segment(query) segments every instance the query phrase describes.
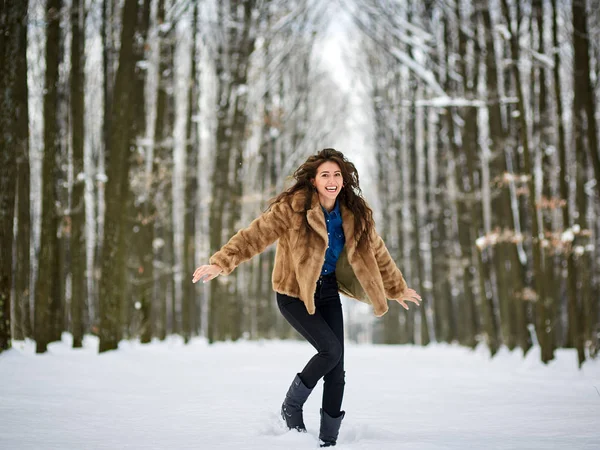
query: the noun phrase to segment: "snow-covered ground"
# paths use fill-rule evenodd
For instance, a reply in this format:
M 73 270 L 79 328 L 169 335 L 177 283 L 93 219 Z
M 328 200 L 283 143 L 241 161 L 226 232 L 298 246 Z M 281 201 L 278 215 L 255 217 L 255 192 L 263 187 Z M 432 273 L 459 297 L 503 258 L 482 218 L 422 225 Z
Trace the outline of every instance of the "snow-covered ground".
M 278 410 L 289 383 L 314 351 L 302 342 L 246 342 L 209 345 L 200 338 L 185 346 L 178 337 L 144 346 L 136 342 L 122 342 L 118 351 L 97 355 L 97 339 L 86 337 L 85 348 L 72 351 L 68 334 L 62 342 L 50 345 L 48 354 L 35 355 L 32 342 L 16 342 L 13 349 L 0 355 L 0 449 L 12 450 L 37 449 L 206 449 L 257 450 L 318 448 L 318 416 L 322 384 L 318 385 L 304 408 L 308 434 L 285 431 Z M 574 351 L 558 351 L 556 360 L 544 367 L 535 349 L 524 359 L 519 352 L 502 351 L 492 360 L 483 348 L 473 351 L 456 346 L 434 345 L 428 347 L 353 345 L 347 343 L 345 415 L 337 447 L 341 449 L 461 449 L 600 449 L 600 361 L 588 362 L 578 371 Z

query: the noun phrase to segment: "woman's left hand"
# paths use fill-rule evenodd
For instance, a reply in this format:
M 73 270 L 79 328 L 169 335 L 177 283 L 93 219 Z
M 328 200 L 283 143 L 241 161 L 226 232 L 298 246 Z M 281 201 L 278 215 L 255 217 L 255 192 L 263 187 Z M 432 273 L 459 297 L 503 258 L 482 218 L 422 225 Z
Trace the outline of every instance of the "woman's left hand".
M 404 309 L 409 310 L 408 306 L 405 302 L 410 302 L 415 303 L 418 307 L 419 305 L 422 300 L 420 296 L 415 290 L 408 288 L 401 298 L 393 299 L 393 300 L 397 301 Z

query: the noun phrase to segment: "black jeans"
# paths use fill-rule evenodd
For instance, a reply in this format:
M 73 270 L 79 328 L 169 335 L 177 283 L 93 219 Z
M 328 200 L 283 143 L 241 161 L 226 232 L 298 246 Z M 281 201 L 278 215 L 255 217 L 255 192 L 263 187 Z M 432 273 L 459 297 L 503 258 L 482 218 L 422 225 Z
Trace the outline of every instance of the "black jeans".
M 317 354 L 312 357 L 299 375 L 303 383 L 309 388 L 313 388 L 320 378 L 324 378 L 322 408 L 332 417 L 338 417 L 341 413 L 341 407 L 345 384 L 343 314 L 335 274 L 320 277 L 317 283 L 315 295 L 315 302 L 316 310 L 314 315 L 308 314 L 304 303 L 297 298 L 277 293 L 277 303 L 282 314 L 293 327 L 317 350 Z

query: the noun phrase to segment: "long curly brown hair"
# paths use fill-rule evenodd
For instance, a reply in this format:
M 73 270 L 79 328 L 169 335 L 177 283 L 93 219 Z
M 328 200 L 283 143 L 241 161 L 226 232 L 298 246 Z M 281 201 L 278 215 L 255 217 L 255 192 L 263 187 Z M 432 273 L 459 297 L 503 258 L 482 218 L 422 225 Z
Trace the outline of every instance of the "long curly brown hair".
M 304 209 L 305 213 L 311 208 L 313 195 L 318 195 L 312 183 L 316 177 L 318 167 L 328 161 L 336 163 L 340 168 L 343 179 L 343 187 L 338 196 L 339 201 L 352 212 L 354 219 L 354 237 L 358 247 L 367 242 L 368 238 L 374 227 L 373 212 L 364 200 L 359 184 L 359 177 L 356 167 L 340 152 L 332 148 L 327 148 L 311 156 L 294 172 L 293 177 L 296 181 L 291 187 L 281 193 L 270 202 L 269 209 L 275 204 L 290 197 L 297 192 L 305 190 L 306 198 Z M 307 233 L 311 228 L 304 213 L 304 221 Z

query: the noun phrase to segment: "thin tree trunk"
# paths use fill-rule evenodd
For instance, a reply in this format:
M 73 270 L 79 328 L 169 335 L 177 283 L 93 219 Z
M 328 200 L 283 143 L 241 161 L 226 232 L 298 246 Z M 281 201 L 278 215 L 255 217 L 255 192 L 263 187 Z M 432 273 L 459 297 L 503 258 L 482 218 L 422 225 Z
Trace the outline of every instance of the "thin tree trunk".
M 154 300 L 155 314 L 154 323 L 157 338 L 165 339 L 167 331 L 167 300 L 170 296 L 171 287 L 173 283 L 173 259 L 172 188 L 173 152 L 174 100 L 174 77 L 173 79 L 175 24 L 166 24 L 166 7 L 165 0 L 159 0 L 157 16 L 157 22 L 160 29 L 158 88 L 156 111 L 152 181 L 154 187 L 153 210 L 157 212 L 154 231 L 156 239 L 163 244 L 156 249 L 155 259 L 162 268 L 155 280 L 155 296 Z
M 250 55 L 254 48 L 254 36 L 250 33 L 253 23 L 253 13 L 256 8 L 256 2 L 252 0 L 245 1 L 231 0 L 228 12 L 224 12 L 224 4 L 218 3 L 218 25 L 223 31 L 224 43 L 220 41 L 217 49 L 216 74 L 219 84 L 217 99 L 218 104 L 216 142 L 217 149 L 212 180 L 212 192 L 209 216 L 210 250 L 211 254 L 219 250 L 224 241 L 223 230 L 231 236 L 236 221 L 239 198 L 241 191 L 238 171 L 246 141 L 245 129 L 248 117 L 245 109 L 248 93 L 238 87 L 246 85 Z M 208 335 L 209 342 L 228 338 L 235 338 L 239 335 L 237 313 L 232 312 L 232 307 L 239 311 L 239 302 L 221 282 L 210 283 L 210 297 Z M 234 172 L 231 184 L 229 180 L 232 168 Z M 237 27 L 230 26 L 229 23 L 237 23 Z M 231 326 L 232 317 L 234 324 L 233 330 Z M 230 281 L 235 284 L 235 278 Z
M 126 270 L 126 253 L 124 235 L 125 222 L 124 218 L 128 195 L 129 185 L 128 181 L 130 158 L 130 147 L 132 143 L 133 104 L 131 84 L 135 76 L 134 45 L 138 7 L 137 0 L 125 0 L 123 15 L 119 64 L 114 87 L 111 114 L 111 129 L 107 169 L 105 231 L 102 260 L 102 273 L 100 283 L 100 352 L 116 349 L 121 336 L 120 320 L 121 306 L 123 301 L 124 281 Z
M 199 156 L 199 141 L 195 119 L 199 112 L 199 101 L 198 50 L 198 16 L 199 12 L 198 1 L 194 1 L 192 29 L 192 41 L 190 57 L 191 70 L 190 75 L 190 85 L 188 93 L 188 106 L 186 129 L 186 150 L 184 208 L 184 236 L 183 247 L 184 275 L 182 279 L 182 290 L 183 294 L 182 305 L 182 332 L 185 342 L 188 343 L 194 332 L 194 325 L 197 312 L 195 307 L 196 301 L 196 289 L 189 279 L 194 270 L 195 246 L 196 213 L 199 196 L 198 187 L 197 163 Z
M 224 40 L 226 27 L 225 23 L 226 19 L 223 11 L 224 5 L 220 2 L 217 8 L 218 25 L 224 34 L 217 44 L 217 52 L 215 64 L 218 83 L 217 102 L 217 112 L 216 149 L 215 159 L 211 181 L 212 194 L 209 210 L 209 228 L 210 254 L 214 254 L 223 244 L 224 213 L 227 202 L 229 187 L 229 164 L 231 148 L 227 139 L 230 95 L 228 83 L 226 79 L 225 55 Z M 223 323 L 222 303 L 226 295 L 226 291 L 221 283 L 214 282 L 210 284 L 207 338 L 211 343 L 221 339 Z
M 414 241 L 415 259 L 413 260 L 416 267 L 416 276 L 418 289 L 423 297 L 425 294 L 425 275 L 424 260 L 422 248 L 422 239 L 424 235 L 424 221 L 426 224 L 425 214 L 423 205 L 425 198 L 423 192 L 426 188 L 425 172 L 424 167 L 425 155 L 427 144 L 425 141 L 425 131 L 426 117 L 424 108 L 420 108 L 416 111 L 415 118 L 415 141 L 412 165 L 415 176 L 415 183 L 412 191 L 413 195 L 413 210 L 415 222 Z M 422 305 L 418 312 L 420 320 L 420 332 L 419 343 L 427 346 L 430 342 L 430 337 L 429 326 L 426 312 L 429 305 Z M 416 94 L 417 98 L 422 97 L 422 89 L 417 87 Z
M 553 75 L 554 95 L 554 99 L 556 106 L 557 146 L 558 152 L 559 184 L 563 229 L 569 228 L 570 224 L 568 201 L 569 197 L 568 176 L 567 151 L 565 133 L 565 129 L 563 119 L 563 109 L 560 73 L 560 55 L 558 51 L 553 51 L 554 57 Z M 576 292 L 574 289 L 574 284 L 569 280 L 576 280 L 576 275 L 573 271 L 574 267 L 571 254 L 564 253 L 564 257 L 567 261 L 566 270 L 566 278 L 563 277 L 563 281 L 566 281 L 565 286 L 566 303 L 570 306 L 576 297 Z M 552 12 L 552 40 L 554 49 L 558 49 L 560 45 L 558 34 L 558 13 L 556 0 L 551 0 Z
M 23 67 L 14 61 L 22 61 L 23 49 L 23 31 L 27 25 L 27 2 L 10 3 L 4 1 L 0 6 L 0 29 L 2 37 L 0 41 L 0 63 L 3 68 L 0 74 L 0 150 L 0 217 L 0 352 L 11 347 L 11 298 L 13 263 L 12 249 L 13 249 L 16 187 L 17 175 L 17 159 L 22 154 L 23 146 L 22 136 L 23 130 L 16 128 L 22 124 L 22 100 L 17 97 L 18 93 L 22 94 L 17 77 L 24 75 L 18 71 Z
M 58 103 L 57 86 L 58 82 L 60 27 L 60 11 L 62 7 L 62 0 L 49 0 L 46 7 L 47 32 L 46 36 L 46 66 L 44 108 L 44 153 L 42 165 L 42 202 L 40 248 L 37 280 L 35 292 L 35 317 L 34 332 L 37 353 L 44 353 L 52 339 L 57 313 L 56 308 L 59 302 L 56 286 L 58 282 L 55 269 L 58 255 L 58 218 L 56 208 L 56 183 L 57 161 L 59 142 L 58 129 L 56 120 Z
M 458 230 L 458 239 L 461 252 L 461 257 L 460 261 L 463 286 L 462 292 L 463 296 L 459 303 L 459 311 L 458 338 L 461 343 L 470 347 L 475 347 L 476 343 L 475 301 L 472 287 L 474 280 L 470 269 L 471 263 L 471 237 L 469 229 L 471 222 L 471 215 L 465 200 L 463 180 L 463 169 L 462 158 L 458 144 L 457 133 L 454 116 L 453 108 L 448 108 L 445 118 L 448 131 L 448 137 L 454 161 L 454 173 L 458 195 L 456 202 Z M 449 73 L 452 69 L 450 61 L 450 42 L 449 29 L 445 26 L 444 39 L 446 50 L 446 68 Z M 464 56 L 466 45 L 464 39 L 463 32 L 459 32 L 459 53 Z M 451 78 L 448 72 L 445 83 L 445 89 L 448 93 L 451 89 L 450 82 Z M 459 7 L 457 3 L 455 12 L 459 13 Z
M 589 41 L 590 37 L 587 24 L 588 19 L 587 15 L 589 11 L 586 7 L 586 0 L 572 0 L 572 7 L 574 60 L 576 66 L 576 81 L 582 84 L 578 87 L 582 89 L 583 101 L 583 106 L 587 120 L 587 151 L 586 153 L 591 163 L 596 181 L 595 186 L 597 195 L 600 195 L 600 158 L 597 129 L 596 116 L 596 98 L 590 76 L 590 46 Z
M 487 232 L 484 225 L 484 203 L 486 199 L 483 194 L 483 166 L 488 164 L 487 159 L 481 156 L 483 149 L 479 148 L 480 135 L 479 126 L 479 110 L 474 107 L 470 107 L 465 111 L 466 121 L 463 142 L 467 152 L 466 159 L 468 174 L 468 181 L 472 194 L 482 199 L 473 201 L 473 218 L 471 226 L 471 242 L 473 266 L 477 268 L 478 290 L 478 299 L 476 303 L 480 319 L 476 326 L 485 332 L 489 349 L 492 356 L 497 352 L 500 344 L 499 328 L 494 311 L 494 290 L 487 286 L 491 286 L 491 249 L 486 247 L 480 249 L 476 245 L 477 238 Z M 473 64 L 471 77 L 465 72 L 463 76 L 463 86 L 468 98 L 477 98 L 479 90 L 480 64 L 483 59 L 478 33 L 472 40 L 473 48 Z M 469 20 L 472 29 L 477 30 L 479 21 L 475 10 Z
M 575 144 L 575 195 L 577 216 L 574 224 L 582 230 L 587 230 L 587 200 L 584 186 L 587 181 L 587 163 L 586 156 L 591 156 L 586 151 L 586 145 L 592 145 L 591 141 L 586 142 L 586 130 L 588 139 L 590 126 L 594 130 L 595 117 L 589 117 L 586 105 L 586 97 L 594 94 L 589 90 L 589 57 L 587 39 L 587 21 L 585 3 L 581 0 L 572 0 L 573 40 L 574 58 L 573 81 L 574 94 L 573 101 L 573 132 Z M 572 289 L 576 294 L 569 303 L 569 332 L 571 336 L 571 342 L 577 350 L 580 366 L 585 359 L 586 320 L 585 315 L 590 312 L 585 310 L 590 301 L 590 277 L 589 268 L 591 264 L 588 252 L 584 250 L 580 255 L 572 248 L 569 256 L 577 281 L 571 281 L 573 285 Z M 581 238 L 577 237 L 572 246 L 586 248 L 578 242 Z
M 453 304 L 453 300 L 449 262 L 451 258 L 451 245 L 449 237 L 449 221 L 445 218 L 450 216 L 449 208 L 448 189 L 442 188 L 448 184 L 446 176 L 448 170 L 447 163 L 450 159 L 448 148 L 450 144 L 448 140 L 449 131 L 447 121 L 441 122 L 439 115 L 436 112 L 436 121 L 439 134 L 444 137 L 437 140 L 437 151 L 436 160 L 440 162 L 437 166 L 437 177 L 432 181 L 435 188 L 431 196 L 432 224 L 431 240 L 432 252 L 432 264 L 433 294 L 435 306 L 436 337 L 438 341 L 450 343 L 457 339 L 457 323 L 456 310 Z M 448 18 L 443 18 L 442 24 L 445 46 L 449 43 L 448 30 Z M 439 77 L 445 77 L 445 85 L 448 86 L 448 66 L 443 74 Z M 439 63 L 447 64 L 447 51 L 440 58 Z
M 131 258 L 133 269 L 131 276 L 131 295 L 124 304 L 124 311 L 130 318 L 127 325 L 133 326 L 132 333 L 140 337 L 142 344 L 150 341 L 150 317 L 151 295 L 153 284 L 153 268 L 152 239 L 148 237 L 149 229 L 153 229 L 153 221 L 148 215 L 148 204 L 150 200 L 148 180 L 149 174 L 145 166 L 149 151 L 144 145 L 138 143 L 138 155 L 142 154 L 146 157 L 132 158 L 131 176 L 139 180 L 137 190 L 132 185 L 129 193 L 133 219 L 133 226 L 126 229 L 131 235 L 131 240 L 134 244 Z M 151 0 L 145 0 L 138 15 L 139 39 L 134 47 L 135 68 L 132 135 L 138 140 L 145 138 L 147 125 L 147 117 L 145 101 L 147 70 L 145 64 L 138 64 L 147 58 L 148 36 L 150 24 Z
M 83 311 L 87 297 L 86 286 L 86 259 L 85 224 L 85 200 L 84 191 L 85 187 L 84 164 L 84 59 L 85 37 L 84 33 L 85 21 L 85 13 L 84 6 L 81 0 L 73 0 L 71 8 L 72 37 L 71 50 L 71 95 L 72 157 L 74 180 L 72 195 L 71 218 L 71 262 L 72 266 L 71 315 L 71 328 L 73 336 L 73 348 L 82 348 L 83 330 Z
M 384 111 L 375 101 L 373 105 L 375 115 L 377 134 L 376 146 L 378 150 L 376 154 L 377 168 L 377 184 L 379 199 L 382 205 L 390 205 L 382 211 L 382 226 L 380 231 L 386 242 L 390 242 L 392 232 L 401 235 L 401 226 L 391 231 L 392 214 L 396 214 L 396 209 L 391 206 L 390 192 L 392 188 L 396 192 L 397 187 L 401 186 L 402 173 L 398 170 L 401 166 L 397 162 L 400 157 L 400 141 L 393 136 L 389 137 L 387 135 L 395 133 L 386 127 L 387 121 Z M 381 341 L 385 344 L 395 345 L 400 343 L 402 339 L 402 331 L 400 325 L 400 305 L 395 302 L 388 302 L 389 310 L 383 317 L 382 332 L 382 337 Z M 376 99 L 383 95 L 386 99 L 386 103 L 390 100 L 389 95 L 394 88 L 382 89 L 378 70 L 372 74 L 374 89 L 371 98 Z M 395 259 L 401 259 L 402 247 L 395 244 L 391 250 Z M 391 175 L 390 167 L 393 163 L 396 168 L 395 174 L 398 178 L 395 184 L 391 184 Z M 394 150 L 394 160 L 391 161 L 390 149 Z M 396 68 L 395 80 L 399 80 L 400 76 Z M 374 60 L 370 67 L 376 67 Z M 397 111 L 390 111 L 394 115 Z
M 586 115 L 585 126 L 586 124 L 587 152 L 576 144 L 577 159 L 583 175 L 590 162 L 594 173 L 596 193 L 600 195 L 600 158 L 596 117 L 596 97 L 590 76 L 590 34 L 588 33 L 587 20 L 588 9 L 585 0 L 573 0 L 572 6 L 575 71 L 574 78 L 577 85 L 581 91 L 583 107 Z M 585 250 L 580 259 L 581 270 L 577 272 L 581 274 L 582 326 L 583 342 L 594 339 L 595 328 L 598 312 L 598 302 L 593 302 L 591 290 L 592 282 L 592 264 L 590 251 Z M 581 185 L 581 197 L 578 193 L 579 224 L 583 231 L 591 227 L 586 220 L 587 207 L 587 197 Z M 583 120 L 583 112 L 580 116 L 578 111 L 574 111 L 574 118 Z M 578 133 L 583 131 L 576 126 L 575 131 L 576 138 Z M 587 165 L 584 160 L 587 155 Z M 586 156 L 581 155 L 582 150 Z M 582 179 L 582 183 L 587 182 Z M 577 183 L 579 189 L 579 179 Z
M 533 272 L 532 277 L 537 301 L 535 310 L 536 316 L 535 325 L 538 341 L 542 351 L 542 361 L 546 363 L 554 358 L 554 354 L 549 327 L 549 313 L 544 301 L 543 274 L 542 266 L 543 252 L 541 247 L 540 230 L 535 199 L 535 183 L 529 146 L 528 129 L 524 95 L 523 96 L 521 77 L 518 64 L 519 54 L 518 34 L 513 30 L 507 0 L 502 0 L 503 13 L 510 36 L 511 57 L 513 61 L 512 70 L 518 101 L 520 129 L 520 140 L 523 149 L 524 175 L 528 176 L 527 186 L 529 191 L 528 202 L 528 208 L 531 221 L 532 233 Z
M 539 207 L 542 212 L 542 226 L 545 243 L 550 243 L 552 234 L 554 230 L 553 219 L 555 207 L 552 176 L 556 173 L 555 169 L 556 161 L 549 149 L 553 145 L 549 134 L 552 128 L 552 119 L 550 115 L 549 101 L 549 94 L 547 86 L 546 67 L 540 66 L 535 69 L 539 76 L 533 81 L 539 83 L 539 95 L 536 104 L 536 115 L 539 119 L 539 124 L 536 120 L 533 124 L 538 126 L 539 140 L 538 150 L 541 154 L 540 159 L 543 180 L 541 195 L 542 203 Z M 543 265 L 545 292 L 544 302 L 548 310 L 549 326 L 552 330 L 549 344 L 553 349 L 557 348 L 557 336 L 560 331 L 559 300 L 560 284 L 556 281 L 560 279 L 555 266 L 556 253 L 550 244 L 545 246 Z M 538 48 L 539 54 L 545 54 L 544 33 L 544 21 L 542 0 L 534 0 L 532 4 L 534 18 L 537 30 Z
M 481 0 L 478 6 L 485 32 L 486 52 L 486 90 L 488 97 L 488 111 L 490 135 L 491 140 L 490 177 L 494 182 L 500 192 L 493 196 L 492 205 L 493 220 L 498 226 L 496 233 L 506 230 L 514 231 L 515 227 L 510 205 L 510 196 L 508 188 L 501 180 L 507 171 L 504 148 L 506 144 L 506 136 L 502 122 L 502 117 L 498 84 L 497 63 L 491 19 L 487 1 Z M 525 352 L 527 345 L 518 338 L 515 308 L 522 307 L 522 303 L 517 304 L 514 299 L 514 293 L 522 290 L 521 275 L 522 266 L 519 261 L 515 245 L 501 240 L 495 248 L 493 253 L 494 265 L 497 273 L 498 293 L 498 302 L 500 310 L 500 319 L 503 341 L 511 351 L 519 343 Z M 525 329 L 524 336 L 528 336 Z
M 270 285 L 270 273 L 268 269 L 273 258 L 272 250 L 268 249 L 260 254 L 252 272 L 255 280 L 254 284 L 255 290 L 253 297 L 255 318 L 254 327 L 256 338 L 267 338 L 273 331 L 277 318 L 275 314 L 274 302 L 270 301 L 273 294 Z M 278 135 L 280 125 L 274 111 L 272 88 L 269 84 L 263 99 L 263 108 L 262 139 L 259 154 L 260 160 L 258 170 L 259 187 L 262 201 L 266 202 L 274 196 L 274 185 L 271 179 L 270 168 L 276 152 L 275 141 Z M 266 65 L 263 76 L 266 85 L 273 74 L 268 64 L 271 56 L 269 39 L 265 39 L 263 46 L 264 58 Z M 264 20 L 269 27 L 271 17 L 267 9 Z
M 30 312 L 30 300 L 31 292 L 30 287 L 31 267 L 30 263 L 31 221 L 29 138 L 27 67 L 27 27 L 25 22 L 19 26 L 19 49 L 15 61 L 16 76 L 15 85 L 15 99 L 16 103 L 15 116 L 16 121 L 14 130 L 17 138 L 17 178 L 16 182 L 17 196 L 16 214 L 18 226 L 16 240 L 16 262 L 14 271 L 15 281 L 15 293 L 13 309 L 15 315 L 13 324 L 14 330 L 13 338 L 21 340 L 27 337 L 31 338 L 33 331 Z M 21 20 L 26 21 L 28 2 L 26 1 L 21 4 Z M 11 111 L 3 107 L 3 111 Z M 8 76 L 11 71 L 7 71 Z

